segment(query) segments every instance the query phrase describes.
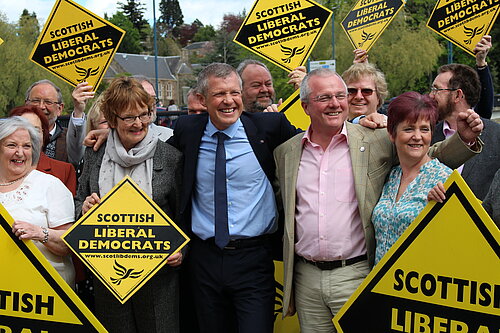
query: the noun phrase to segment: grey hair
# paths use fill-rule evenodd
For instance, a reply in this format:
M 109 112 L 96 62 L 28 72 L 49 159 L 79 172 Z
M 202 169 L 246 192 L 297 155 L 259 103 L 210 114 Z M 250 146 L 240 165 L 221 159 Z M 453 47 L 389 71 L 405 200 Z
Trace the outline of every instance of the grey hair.
M 197 87 L 194 87 L 190 88 L 187 94 L 187 98 L 188 97 L 192 95 L 196 95 L 198 92 L 198 91 Z
M 241 78 L 235 69 L 231 65 L 223 63 L 212 63 L 207 66 L 199 73 L 197 83 L 198 94 L 199 93 L 207 97 L 208 89 L 208 78 L 214 76 L 218 78 L 225 78 L 229 76 L 233 73 L 237 76 L 239 81 L 240 89 L 242 88 L 242 83 Z
M 0 119 L 0 142 L 13 133 L 20 129 L 24 129 L 28 130 L 32 147 L 32 167 L 38 163 L 40 157 L 41 147 L 40 137 L 39 133 L 35 128 L 29 121 L 24 118 L 20 116 L 11 117 Z
M 302 81 L 300 87 L 300 100 L 305 103 L 308 103 L 309 96 L 311 92 L 311 89 L 309 85 L 309 81 L 311 77 L 318 76 L 322 77 L 337 76 L 340 80 L 344 86 L 347 95 L 347 87 L 344 81 L 340 75 L 332 69 L 326 68 L 317 68 L 307 74 Z
M 257 60 L 251 59 L 246 59 L 239 64 L 236 70 L 240 76 L 241 78 L 243 72 L 249 64 L 250 65 L 257 65 L 262 67 L 267 70 L 271 77 L 272 79 L 272 76 L 267 66 L 263 63 Z
M 57 102 L 60 104 L 64 103 L 63 102 L 63 97 L 60 88 L 51 81 L 46 79 L 43 79 L 32 84 L 27 90 L 25 96 L 25 100 L 26 102 L 29 98 L 32 90 L 35 86 L 42 84 L 47 84 L 51 86 L 56 90 L 57 96 Z

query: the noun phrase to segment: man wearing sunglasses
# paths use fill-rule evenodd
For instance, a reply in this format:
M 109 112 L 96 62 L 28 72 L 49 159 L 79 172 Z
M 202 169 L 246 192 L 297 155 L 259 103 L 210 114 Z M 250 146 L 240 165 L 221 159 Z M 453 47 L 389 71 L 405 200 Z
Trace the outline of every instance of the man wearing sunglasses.
M 355 63 L 341 75 L 342 76 L 347 85 L 348 97 L 347 95 L 349 111 L 348 121 L 351 121 L 355 118 L 363 115 L 365 116 L 376 113 L 383 103 L 388 94 L 387 85 L 384 74 L 373 65 L 367 62 Z

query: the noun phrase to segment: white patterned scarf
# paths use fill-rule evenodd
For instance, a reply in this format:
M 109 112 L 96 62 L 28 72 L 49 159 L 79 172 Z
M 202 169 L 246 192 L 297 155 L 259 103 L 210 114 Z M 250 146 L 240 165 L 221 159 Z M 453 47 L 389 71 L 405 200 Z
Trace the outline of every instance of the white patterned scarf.
M 112 129 L 108 138 L 99 174 L 99 189 L 102 198 L 105 195 L 120 181 L 128 174 L 140 187 L 146 194 L 152 197 L 152 184 L 153 158 L 156 148 L 158 138 L 149 130 L 145 138 L 128 151 L 123 146 L 115 129 Z

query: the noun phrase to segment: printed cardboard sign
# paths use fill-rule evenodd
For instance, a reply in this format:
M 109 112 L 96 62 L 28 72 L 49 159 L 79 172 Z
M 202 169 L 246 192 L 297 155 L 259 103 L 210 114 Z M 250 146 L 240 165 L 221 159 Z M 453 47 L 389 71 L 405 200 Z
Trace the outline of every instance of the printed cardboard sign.
M 173 254 L 179 251 L 188 243 L 189 239 L 184 233 L 156 204 L 152 199 L 147 196 L 131 178 L 127 176 L 102 198 L 100 204 L 93 207 L 63 235 L 63 240 L 102 282 L 120 302 L 124 303 L 167 263 L 168 258 Z
M 331 11 L 312 0 L 277 0 L 273 1 L 263 0 L 257 0 L 234 38 L 234 42 L 263 57 L 284 69 L 289 71 L 304 64 L 331 16 Z
M 71 0 L 57 0 L 45 25 L 43 30 L 38 39 L 30 56 L 31 60 L 59 77 L 73 86 L 85 81 L 89 83 L 96 90 L 113 58 L 124 35 L 124 31 L 79 5 Z
M 396 15 L 403 7 L 406 2 L 405 0 L 358 0 L 341 24 L 351 43 L 355 49 L 363 49 L 367 51 L 372 47 Z
M 476 45 L 484 35 L 488 35 L 499 13 L 500 4 L 499 0 L 438 0 L 426 25 L 432 30 L 461 48 L 468 53 L 474 56 L 473 50 Z
M 292 95 L 279 106 L 278 110 L 284 113 L 291 124 L 298 128 L 305 130 L 309 127 L 310 123 L 310 118 L 304 111 L 301 104 L 300 97 L 300 89 L 297 89 Z
M 439 332 L 498 333 L 500 329 L 500 231 L 482 207 L 459 173 L 455 170 L 445 183 L 447 200 L 441 204 L 434 202 L 429 203 L 382 259 L 335 317 L 334 322 L 339 333 L 370 332 L 374 333 L 391 332 Z
M 21 241 L 12 232 L 12 225 L 14 221 L 2 205 L 0 205 L 0 266 L 2 270 L 0 277 L 0 333 L 35 333 L 70 332 L 74 333 L 107 332 L 70 287 L 48 261 L 32 241 Z

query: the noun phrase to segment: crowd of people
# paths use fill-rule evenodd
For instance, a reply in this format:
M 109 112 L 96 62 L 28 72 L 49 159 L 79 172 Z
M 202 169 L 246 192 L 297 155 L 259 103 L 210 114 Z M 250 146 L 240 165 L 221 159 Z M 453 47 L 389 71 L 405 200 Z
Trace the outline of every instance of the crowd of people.
M 76 86 L 72 95 L 74 107 L 66 130 L 56 120 L 65 108 L 60 89 L 48 80 L 35 81 L 26 92 L 26 104 L 12 109 L 8 118 L 0 119 L 0 202 L 15 219 L 11 230 L 20 240 L 33 241 L 70 286 L 78 291 L 92 283 L 89 305 L 108 332 L 273 332 L 275 289 L 273 260 L 284 260 L 283 317 L 297 313 L 302 332 L 335 332 L 332 318 L 430 200 L 442 201 L 446 196 L 442 185 L 454 169 L 458 169 L 496 224 L 500 226 L 500 145 L 500 124 L 490 120 L 493 106 L 493 86 L 486 59 L 492 38 L 485 35 L 476 47 L 477 68 L 459 64 L 442 65 L 427 95 L 409 91 L 391 100 L 386 115 L 378 112 L 389 93 L 384 74 L 369 62 L 365 50 L 355 50 L 353 65 L 341 75 L 325 67 L 306 73 L 304 66 L 291 71 L 288 83 L 299 89 L 303 111 L 310 117 L 310 127 L 298 130 L 277 110 L 283 99 L 277 100 L 270 71 L 261 61 L 246 60 L 236 68 L 219 62 L 208 65 L 199 73 L 196 86 L 187 93 L 188 115 L 177 118 L 174 129 L 155 125 L 157 100 L 152 83 L 144 76 L 115 78 L 99 97 L 85 81 Z M 98 279 L 93 279 L 61 239 L 61 235 L 94 206 L 126 175 L 130 176 L 153 201 L 192 239 L 188 247 L 170 257 L 167 264 L 124 304 L 118 301 Z M 178 108 L 172 99 L 168 110 Z

